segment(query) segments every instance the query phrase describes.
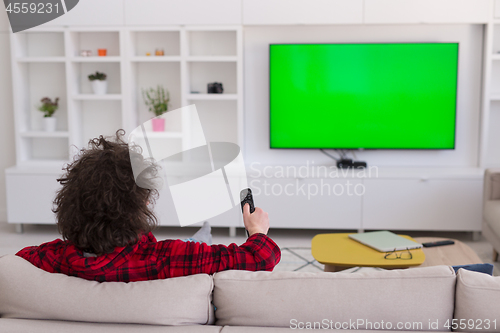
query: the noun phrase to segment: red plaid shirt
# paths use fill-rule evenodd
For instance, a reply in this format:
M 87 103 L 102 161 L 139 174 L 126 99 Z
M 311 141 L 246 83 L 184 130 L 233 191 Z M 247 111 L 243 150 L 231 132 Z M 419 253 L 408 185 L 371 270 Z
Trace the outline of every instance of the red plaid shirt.
M 34 265 L 48 272 L 64 274 L 101 282 L 108 281 L 121 281 L 125 282 L 147 280 L 162 279 L 202 273 L 212 274 L 216 272 L 232 269 L 254 271 L 263 270 L 272 271 L 281 258 L 281 253 L 277 244 L 264 234 L 254 234 L 241 246 L 232 243 L 228 246 L 220 245 L 208 245 L 204 243 L 186 242 L 179 240 L 166 240 L 158 242 L 151 232 L 142 236 L 141 240 L 135 245 L 116 248 L 114 252 L 96 257 L 84 257 L 83 252 L 75 247 L 71 242 L 58 239 L 38 246 L 27 247 L 15 254 L 29 261 Z

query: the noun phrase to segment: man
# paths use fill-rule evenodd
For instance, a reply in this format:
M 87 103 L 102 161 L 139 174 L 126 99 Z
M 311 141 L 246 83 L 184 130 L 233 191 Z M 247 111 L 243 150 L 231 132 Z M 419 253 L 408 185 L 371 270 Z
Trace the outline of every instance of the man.
M 243 220 L 250 237 L 240 247 L 233 243 L 228 246 L 178 240 L 157 241 L 151 232 L 157 225 L 157 218 L 147 204 L 156 202 L 158 191 L 139 187 L 134 179 L 131 163 L 131 153 L 135 159 L 143 157 L 121 139 L 125 131 L 119 130 L 114 141 L 101 137 L 89 141 L 89 149 L 82 149 L 74 161 L 65 167 L 65 174 L 58 180 L 62 186 L 54 201 L 58 228 L 64 240 L 58 239 L 51 242 L 25 248 L 16 254 L 45 271 L 70 275 L 97 281 L 135 281 L 161 279 L 203 273 L 212 274 L 220 271 L 232 269 L 253 271 L 264 270 L 271 271 L 280 260 L 281 254 L 279 247 L 267 235 L 269 224 L 268 214 L 258 207 L 251 215 L 248 204 L 244 206 Z M 142 174 L 154 178 L 157 173 L 157 165 L 141 160 L 146 166 Z

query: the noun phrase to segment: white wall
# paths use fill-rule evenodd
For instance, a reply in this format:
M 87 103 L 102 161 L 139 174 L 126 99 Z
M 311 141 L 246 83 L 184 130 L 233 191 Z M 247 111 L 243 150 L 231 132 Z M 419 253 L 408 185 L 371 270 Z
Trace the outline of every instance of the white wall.
M 478 142 L 483 30 L 481 25 L 454 24 L 388 25 L 362 25 L 349 24 L 325 26 L 319 25 L 244 26 L 245 112 L 245 141 L 246 163 L 256 161 L 266 164 L 305 164 L 308 160 L 320 164 L 332 162 L 316 150 L 311 151 L 299 150 L 270 150 L 268 135 L 268 43 L 329 42 L 395 42 L 456 41 L 460 42 L 457 134 L 456 151 L 369 151 L 357 153 L 358 158 L 365 160 L 371 165 L 412 166 L 477 166 Z M 0 11 L 0 99 L 2 107 L 0 114 L 0 221 L 5 221 L 6 217 L 5 178 L 4 169 L 15 164 L 14 127 L 13 123 L 10 63 L 9 26 L 5 11 Z M 71 13 L 47 24 L 54 25 L 66 23 L 73 24 L 103 24 L 103 20 L 109 24 L 139 24 L 128 16 L 137 0 L 112 0 L 106 7 L 104 12 L 115 13 L 112 18 L 106 15 L 92 16 L 90 21 L 72 21 Z M 239 0 L 235 5 L 223 7 L 230 0 L 210 0 L 210 6 L 216 10 L 224 8 L 223 12 L 229 23 L 239 23 L 245 15 L 241 10 L 248 7 L 250 0 L 246 1 L 246 7 Z M 186 9 L 192 3 L 181 5 L 183 1 L 148 0 L 149 8 L 164 7 L 170 9 L 181 6 L 185 17 L 190 16 Z M 160 15 L 153 23 L 150 16 L 137 14 L 150 24 L 174 24 Z M 85 0 L 86 5 L 80 4 L 82 11 L 94 9 L 92 4 L 100 0 Z M 213 15 L 206 15 L 208 20 L 205 24 L 212 23 Z M 366 6 L 370 4 L 364 1 L 365 15 L 370 13 Z M 383 0 L 376 0 L 390 5 L 395 1 Z M 358 5 L 356 12 L 361 11 Z M 330 2 L 319 1 L 326 4 Z
M 0 222 L 6 221 L 6 205 L 5 168 L 15 165 L 14 123 L 12 108 L 13 108 L 12 101 L 10 54 L 9 24 L 5 10 L 0 10 L 0 106 L 0 195 Z
M 472 167 L 477 166 L 478 152 L 483 28 L 483 25 L 444 25 L 341 25 L 319 26 L 248 26 L 244 28 L 244 53 L 245 139 L 246 163 L 258 162 L 273 165 L 304 164 L 308 161 L 318 164 L 325 164 L 333 162 L 317 150 L 282 150 L 269 148 L 268 44 L 273 43 L 322 43 L 377 42 L 460 42 L 457 110 L 456 149 L 448 151 L 413 151 L 403 150 L 393 151 L 375 150 L 356 153 L 358 158 L 367 161 L 369 165 L 386 166 L 403 166 Z

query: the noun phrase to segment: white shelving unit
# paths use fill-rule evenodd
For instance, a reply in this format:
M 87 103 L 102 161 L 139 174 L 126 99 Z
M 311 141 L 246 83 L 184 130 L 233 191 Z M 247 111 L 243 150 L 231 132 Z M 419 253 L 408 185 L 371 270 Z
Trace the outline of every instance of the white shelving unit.
M 219 139 L 242 144 L 242 39 L 241 27 L 224 26 L 194 27 L 178 27 L 158 28 L 144 27 L 111 28 L 105 27 L 36 29 L 26 33 L 12 34 L 12 57 L 16 120 L 17 164 L 35 166 L 42 160 L 54 160 L 55 164 L 70 158 L 69 146 L 83 147 L 90 138 L 101 134 L 112 135 L 119 127 L 129 131 L 152 117 L 144 104 L 141 94 L 142 89 L 162 85 L 169 90 L 171 97 L 171 110 L 193 103 L 197 104 L 202 118 L 217 116 L 217 121 L 206 121 L 206 133 L 217 132 Z M 60 99 L 60 108 L 55 115 L 58 120 L 58 131 L 53 133 L 41 132 L 41 113 L 36 110 L 37 101 L 46 96 Z M 175 123 L 167 124 L 166 137 L 178 140 L 189 140 L 189 119 L 178 119 Z M 96 71 L 108 74 L 108 95 L 93 95 L 87 76 Z M 65 140 L 66 145 L 59 145 L 58 159 L 50 158 L 55 155 L 52 147 L 46 152 L 32 141 L 47 138 Z M 206 94 L 206 84 L 210 82 L 223 82 L 224 94 Z M 96 56 L 98 48 L 106 48 L 108 55 L 104 57 Z M 90 50 L 94 56 L 80 57 L 80 50 Z M 162 49 L 165 56 L 155 56 L 155 49 Z
M 76 100 L 122 100 L 122 95 L 120 94 L 109 94 L 103 95 L 85 94 L 78 94 L 71 96 Z
M 11 34 L 12 69 L 16 134 L 16 167 L 7 170 L 9 201 L 8 220 L 12 223 L 54 223 L 52 218 L 40 219 L 35 217 L 36 211 L 23 208 L 21 199 L 17 205 L 16 193 L 22 193 L 11 188 L 25 186 L 29 183 L 21 181 L 20 175 L 47 177 L 47 168 L 53 171 L 53 175 L 60 175 L 63 164 L 69 162 L 77 148 L 85 147 L 89 140 L 100 135 L 112 135 L 121 127 L 128 133 L 154 116 L 147 108 L 142 97 L 142 90 L 162 85 L 169 91 L 171 99 L 170 110 L 196 103 L 207 141 L 229 141 L 242 145 L 243 72 L 242 59 L 242 26 L 208 26 L 132 27 L 94 27 L 35 28 L 27 32 Z M 165 133 L 152 133 L 151 137 L 172 140 L 172 144 L 188 148 L 191 135 L 189 117 L 183 116 L 166 125 Z M 42 128 L 42 113 L 36 109 L 42 97 L 60 98 L 59 107 L 55 114 L 58 123 L 56 132 L 44 132 Z M 87 76 L 97 71 L 106 73 L 108 77 L 108 95 L 93 95 Z M 223 82 L 224 94 L 207 94 L 207 84 L 211 82 Z M 47 191 L 47 186 L 37 189 L 37 181 L 31 181 L 29 190 L 41 196 L 54 195 Z M 107 48 L 107 56 L 96 56 L 99 48 Z M 90 50 L 93 56 L 87 57 L 80 56 L 82 50 Z M 165 56 L 155 56 L 155 49 L 162 49 Z
M 500 126 L 500 19 L 492 17 L 491 21 L 485 25 L 485 38 L 484 59 L 483 82 L 482 122 L 480 152 L 480 158 L 479 165 L 484 168 L 500 166 L 500 132 L 498 129 Z
M 23 166 L 32 164 L 45 165 L 59 165 L 61 160 L 69 160 L 69 149 L 68 104 L 66 80 L 66 61 L 64 43 L 64 32 L 56 29 L 50 29 L 29 33 L 11 34 L 12 70 L 15 110 L 16 136 L 16 147 L 17 165 Z M 36 109 L 43 97 L 60 97 L 58 114 L 59 122 L 56 132 L 48 133 L 42 131 L 42 122 L 43 114 Z M 46 45 L 52 45 L 48 49 Z

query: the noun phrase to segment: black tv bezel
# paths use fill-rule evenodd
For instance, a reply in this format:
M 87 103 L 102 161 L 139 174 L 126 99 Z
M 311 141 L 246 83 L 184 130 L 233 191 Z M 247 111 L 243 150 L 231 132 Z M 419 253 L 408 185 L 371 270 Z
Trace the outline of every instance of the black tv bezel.
M 319 149 L 326 150 L 324 149 L 339 150 L 407 150 L 411 151 L 418 150 L 428 151 L 445 150 L 456 150 L 457 124 L 457 107 L 459 74 L 460 48 L 460 42 L 391 42 L 369 43 L 360 42 L 358 43 L 270 43 L 268 50 L 268 84 L 269 86 L 268 91 L 269 97 L 268 104 L 269 112 L 268 116 L 269 124 L 268 135 L 269 143 L 269 149 L 298 150 L 315 150 Z M 453 147 L 449 148 L 369 148 L 360 147 L 356 148 L 336 147 L 273 147 L 271 144 L 271 86 L 271 47 L 275 45 L 360 45 L 383 45 L 390 44 L 388 45 L 399 44 L 457 44 L 457 79 L 455 95 L 454 133 L 453 134 Z

